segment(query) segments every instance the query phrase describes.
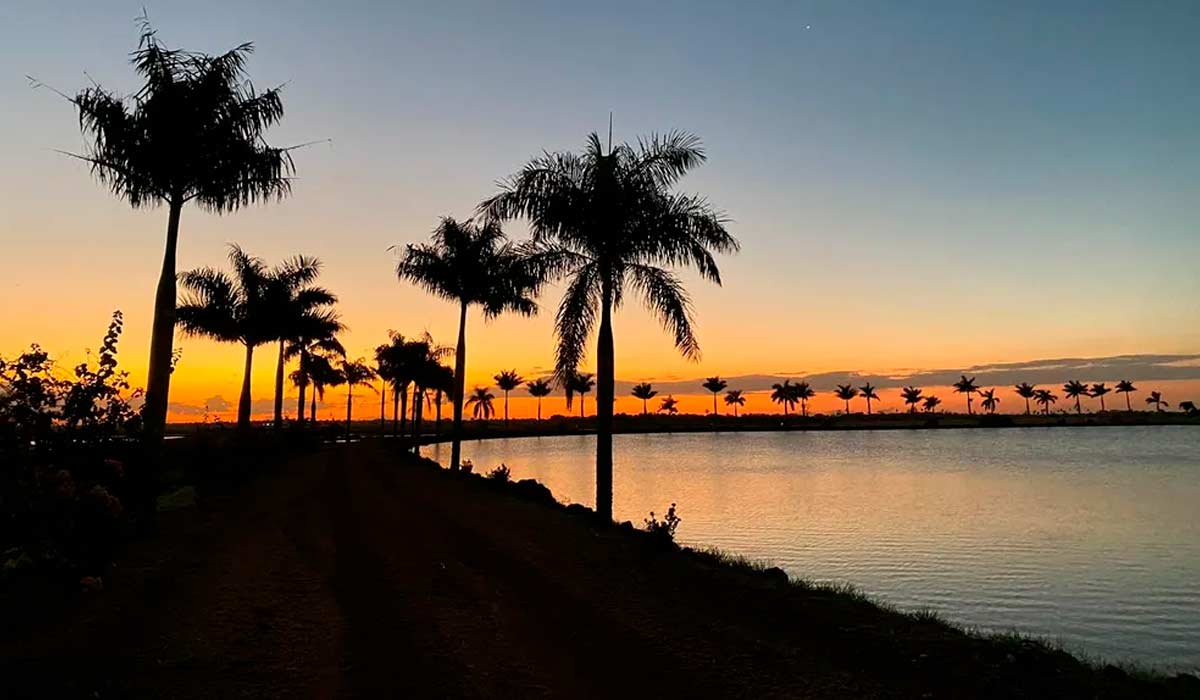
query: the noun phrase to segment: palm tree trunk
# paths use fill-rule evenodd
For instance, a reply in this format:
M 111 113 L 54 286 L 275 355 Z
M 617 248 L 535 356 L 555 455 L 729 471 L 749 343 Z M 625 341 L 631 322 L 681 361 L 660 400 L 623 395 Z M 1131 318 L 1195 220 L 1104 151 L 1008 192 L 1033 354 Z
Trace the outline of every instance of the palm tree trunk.
M 284 358 L 285 344 L 284 340 L 280 339 L 279 343 L 277 363 L 275 378 L 274 410 L 273 421 L 275 429 L 282 429 L 283 421 L 283 401 L 284 375 L 285 363 Z
M 1104 397 L 1100 395 L 1101 411 L 1101 412 L 1105 412 L 1106 410 Z
M 1081 414 L 1081 403 L 1078 394 L 1075 398 L 1075 403 L 1077 411 L 1077 414 Z
M 243 381 L 239 401 L 237 422 L 237 426 L 241 431 L 249 427 L 251 415 L 251 382 L 252 366 L 254 346 L 251 344 L 246 344 L 246 349 Z
M 504 392 L 504 421 L 507 426 L 509 419 L 509 393 L 507 389 Z
M 539 423 L 542 419 L 542 410 L 541 406 L 542 402 L 542 398 L 539 396 L 537 399 L 537 417 Z
M 381 386 L 380 395 L 381 399 L 380 408 L 380 416 L 381 436 L 386 428 L 386 394 L 387 384 L 386 380 L 381 380 Z
M 868 416 L 871 415 L 871 399 L 869 398 L 867 399 L 866 400 L 866 405 L 867 409 L 866 412 Z
M 1030 415 L 1030 408 L 1029 399 L 1028 397 L 1024 397 L 1026 408 L 1026 415 Z
M 466 342 L 465 337 L 468 305 L 464 300 L 460 305 L 460 320 L 456 351 L 454 385 L 453 408 L 452 447 L 450 469 L 456 470 L 460 467 L 461 449 L 461 441 L 463 425 L 463 404 L 465 388 Z
M 1129 392 L 1125 392 L 1125 396 L 1127 404 L 1127 411 L 1130 412 L 1132 411 L 1129 394 Z
M 850 414 L 849 400 L 845 400 L 845 412 L 847 416 Z
M 613 400 L 615 388 L 615 357 L 611 307 L 613 295 L 608 271 L 604 269 L 602 279 L 601 318 L 598 334 L 597 371 L 597 419 L 596 423 L 597 443 L 596 472 L 596 513 L 603 523 L 611 521 L 613 516 L 613 475 L 612 434 Z
M 404 385 L 400 391 L 400 411 L 399 434 L 402 438 L 406 433 L 407 426 L 408 404 L 409 392 L 408 385 Z
M 399 427 L 401 392 L 398 391 L 394 385 L 393 390 L 393 399 L 392 436 L 396 438 L 399 434 Z
M 307 370 L 308 372 L 307 354 L 307 350 L 301 349 L 299 360 L 300 381 L 298 387 L 297 420 L 297 424 L 302 426 L 304 421 L 306 388 L 308 383 Z
M 143 414 L 146 445 L 153 447 L 159 445 L 164 431 L 167 412 L 176 316 L 176 255 L 180 217 L 183 204 L 182 199 L 173 197 L 170 202 L 166 244 L 162 266 L 156 292 L 147 384 Z
M 317 392 L 315 388 L 314 389 L 311 400 L 310 409 L 310 422 L 315 426 L 316 422 L 317 400 Z
M 442 407 L 443 393 L 441 389 L 437 390 L 436 403 L 435 434 L 440 437 L 441 431 L 440 425 L 442 421 Z M 539 420 L 540 418 L 540 397 L 539 399 Z
M 647 415 L 648 411 L 647 404 L 648 399 L 643 399 L 643 416 Z
M 348 389 L 347 394 L 346 423 L 346 443 L 349 444 L 351 435 L 352 402 L 352 394 L 353 384 L 348 381 L 347 384 Z
M 424 389 L 420 387 L 415 387 L 414 396 L 413 443 L 413 451 L 415 455 L 420 455 L 420 447 L 421 425 L 423 417 L 424 393 Z
M 713 397 L 713 413 L 714 417 L 718 415 L 718 409 L 717 394 L 718 393 L 714 392 Z

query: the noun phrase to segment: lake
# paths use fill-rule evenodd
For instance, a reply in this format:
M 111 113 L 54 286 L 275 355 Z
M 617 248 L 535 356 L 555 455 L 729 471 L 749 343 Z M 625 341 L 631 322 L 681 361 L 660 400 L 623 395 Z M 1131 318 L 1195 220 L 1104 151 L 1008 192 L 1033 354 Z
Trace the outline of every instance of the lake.
M 1056 640 L 1071 652 L 1112 661 L 1134 661 L 1177 670 L 1197 670 L 1200 660 L 1200 426 L 1155 426 L 968 430 L 720 433 L 618 435 L 615 439 L 615 518 L 641 524 L 650 511 L 660 514 L 674 501 L 682 520 L 677 539 L 691 546 L 707 545 L 776 564 L 795 576 L 817 581 L 850 583 L 877 599 L 906 609 L 931 608 L 956 623 L 993 631 L 1017 631 Z M 566 436 L 465 442 L 464 455 L 482 472 L 507 463 L 516 478 L 533 478 L 547 485 L 560 501 L 593 504 L 594 437 Z M 445 463 L 449 444 L 427 447 L 426 454 Z

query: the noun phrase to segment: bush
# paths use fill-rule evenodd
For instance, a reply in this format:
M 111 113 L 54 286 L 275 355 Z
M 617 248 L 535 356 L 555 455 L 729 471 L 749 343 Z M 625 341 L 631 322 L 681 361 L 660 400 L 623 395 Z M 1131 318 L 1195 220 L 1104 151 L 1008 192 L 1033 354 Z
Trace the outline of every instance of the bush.
M 651 512 L 649 518 L 645 519 L 644 524 L 645 531 L 656 537 L 661 539 L 667 542 L 674 543 L 676 531 L 681 520 L 676 511 L 676 504 L 672 503 L 665 514 L 662 520 L 658 520 L 655 513 Z
M 501 482 L 509 482 L 511 477 L 511 471 L 503 462 L 502 464 L 487 474 L 488 479 Z

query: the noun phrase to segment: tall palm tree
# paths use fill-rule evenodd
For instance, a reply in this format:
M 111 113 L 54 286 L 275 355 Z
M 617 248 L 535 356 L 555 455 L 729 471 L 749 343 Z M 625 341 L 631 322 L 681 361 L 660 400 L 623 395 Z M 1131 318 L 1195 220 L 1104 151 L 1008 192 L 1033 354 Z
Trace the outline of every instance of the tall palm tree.
M 1050 411 L 1050 405 L 1057 402 L 1058 397 L 1048 389 L 1038 389 L 1033 393 L 1035 394 L 1034 401 L 1042 406 L 1044 414 L 1049 415 Z
M 425 332 L 421 338 L 406 343 L 405 359 L 411 366 L 410 375 L 413 387 L 413 418 L 412 445 L 414 454 L 420 454 L 420 440 L 424 407 L 429 401 L 429 390 L 443 380 L 445 369 L 440 363 L 453 349 L 436 344 L 430 333 Z
M 738 406 L 744 406 L 746 400 L 742 390 L 730 390 L 725 393 L 724 400 L 725 404 L 731 406 L 734 412 L 734 417 L 738 416 Z
M 472 406 L 472 414 L 474 419 L 487 421 L 494 415 L 495 411 L 493 403 L 494 397 L 487 387 L 475 387 L 474 391 L 467 400 L 467 405 Z
M 160 442 L 166 418 L 176 319 L 176 252 L 182 208 L 189 202 L 216 214 L 229 213 L 249 204 L 280 199 L 288 195 L 294 167 L 289 148 L 269 147 L 263 135 L 283 117 L 284 109 L 278 88 L 257 92 L 246 75 L 246 61 L 255 48 L 248 42 L 225 53 L 214 55 L 166 48 L 143 15 L 138 48 L 130 60 L 143 85 L 127 97 L 94 85 L 68 98 L 75 107 L 88 144 L 83 154 L 70 154 L 86 162 L 98 181 L 134 208 L 166 205 L 168 212 L 165 250 L 156 292 L 143 420 L 150 445 Z
M 1154 405 L 1156 412 L 1162 412 L 1165 407 L 1169 407 L 1169 403 L 1162 399 L 1162 394 L 1158 391 L 1152 391 L 1145 401 L 1147 405 Z
M 1107 387 L 1105 383 L 1094 383 L 1089 390 L 1089 396 L 1100 399 L 1101 411 L 1102 412 L 1106 411 L 1104 396 L 1112 390 Z
M 808 382 L 802 381 L 793 386 L 794 401 L 799 401 L 801 408 L 802 416 L 807 418 L 807 401 L 815 397 L 816 393 L 812 388 Z
M 345 357 L 346 351 L 335 335 L 345 329 L 332 313 L 327 315 L 315 315 L 309 319 L 311 323 L 294 338 L 289 341 L 285 353 L 285 360 L 297 358 L 299 367 L 291 375 L 298 389 L 297 423 L 302 425 L 304 420 L 306 391 L 310 383 L 310 358 L 315 355 L 329 357 Z
M 533 255 L 548 277 L 570 279 L 556 318 L 556 373 L 566 378 L 578 369 L 593 329 L 597 327 L 597 514 L 606 521 L 612 518 L 612 419 L 614 406 L 615 370 L 612 313 L 623 301 L 627 288 L 638 294 L 671 333 L 676 347 L 688 359 L 698 359 L 699 345 L 694 333 L 690 299 L 681 280 L 667 268 L 692 264 L 703 277 L 720 284 L 720 275 L 712 253 L 735 252 L 739 244 L 725 229 L 725 220 L 703 197 L 674 193 L 672 189 L 685 174 L 706 160 L 698 138 L 680 131 L 662 137 L 652 136 L 634 146 L 624 144 L 604 149 L 597 134 L 590 134 L 584 154 L 560 152 L 533 159 L 522 170 L 501 183 L 501 192 L 479 206 L 479 212 L 498 219 L 527 218 L 538 250 Z
M 834 392 L 836 397 L 844 401 L 845 403 L 845 414 L 850 415 L 850 408 L 849 401 L 858 396 L 858 390 L 851 385 L 838 385 Z
M 304 375 L 307 381 L 311 383 L 313 390 L 310 406 L 310 422 L 316 424 L 317 406 L 318 402 L 324 400 L 324 393 L 326 388 L 342 385 L 344 378 L 331 359 L 324 355 L 310 355 L 308 359 L 308 368 Z M 293 381 L 298 380 L 298 370 L 293 373 Z
M 409 388 L 412 382 L 413 364 L 410 342 L 405 336 L 393 330 L 388 330 L 389 342 L 376 347 L 374 353 L 380 376 L 389 384 L 392 390 L 393 438 L 405 434 L 407 415 Z
M 1088 388 L 1086 384 L 1075 380 L 1072 380 L 1063 385 L 1062 389 L 1066 398 L 1070 399 L 1073 398 L 1075 402 L 1075 406 L 1077 414 L 1081 414 L 1082 410 L 1081 408 L 1080 397 L 1088 395 Z
M 374 392 L 374 388 L 371 383 L 376 376 L 374 371 L 363 358 L 352 361 L 343 359 L 338 370 L 347 388 L 346 424 L 346 441 L 349 442 L 351 434 L 353 391 L 356 386 L 366 386 Z
M 718 415 L 718 406 L 717 397 L 720 392 L 725 390 L 728 386 L 727 382 L 718 376 L 706 378 L 702 386 L 707 390 L 713 393 L 713 416 Z
M 337 332 L 343 329 L 331 307 L 337 302 L 337 297 L 326 289 L 310 285 L 320 273 L 322 263 L 317 259 L 304 256 L 294 256 L 272 270 L 272 293 L 278 306 L 275 317 L 278 327 L 278 354 L 275 379 L 274 424 L 277 429 L 283 425 L 283 406 L 284 378 L 289 344 L 307 339 L 315 332 L 326 335 L 330 334 L 330 328 L 337 327 Z
M 254 349 L 278 338 L 271 286 L 273 282 L 271 274 L 261 259 L 249 255 L 236 245 L 231 245 L 229 255 L 233 276 L 211 268 L 200 268 L 183 273 L 179 278 L 185 294 L 176 314 L 182 329 L 187 335 L 208 337 L 221 342 L 241 343 L 246 350 L 241 392 L 239 399 L 237 425 L 242 430 L 249 426 L 251 414 L 251 380 Z
M 444 217 L 434 230 L 430 243 L 418 245 L 408 244 L 397 268 L 398 278 L 412 282 L 430 293 L 459 304 L 459 329 L 455 355 L 455 388 L 452 395 L 454 419 L 450 469 L 459 469 L 461 454 L 462 416 L 465 393 L 467 311 L 472 306 L 480 307 L 486 318 L 494 318 L 507 311 L 529 316 L 537 311 L 533 296 L 539 288 L 540 281 L 518 250 L 507 240 L 498 222 L 488 222 L 480 225 Z
M 592 374 L 588 373 L 580 373 L 576 372 L 571 374 L 563 384 L 567 408 L 570 409 L 574 399 L 575 394 L 580 394 L 580 417 L 585 418 L 585 395 L 593 389 L 596 384 Z M 596 401 L 599 403 L 599 396 Z M 598 404 L 598 413 L 600 409 Z
M 517 388 L 526 381 L 514 370 L 506 370 L 499 373 L 493 377 L 496 382 L 498 387 L 504 394 L 504 421 L 507 425 L 509 418 L 509 392 Z
M 665 413 L 669 415 L 674 415 L 678 413 L 678 401 L 672 396 L 667 396 L 662 399 L 658 411 L 661 413 Z
M 632 388 L 631 395 L 643 401 L 643 415 L 647 415 L 648 410 L 647 406 L 647 402 L 659 393 L 653 389 L 651 384 L 647 383 L 639 383 Z
M 1014 389 L 1015 393 L 1025 401 L 1026 415 L 1031 414 L 1030 405 L 1030 400 L 1036 396 L 1036 388 L 1034 385 L 1027 383 L 1022 383 L 1015 386 Z
M 874 387 L 868 382 L 859 388 L 861 395 L 866 401 L 867 415 L 871 415 L 871 400 L 879 400 L 879 397 Z
M 937 406 L 941 404 L 941 399 L 934 395 L 924 397 L 923 402 L 923 408 L 925 412 L 930 413 L 934 412 Z
M 922 389 L 914 386 L 907 386 L 902 388 L 901 392 L 901 396 L 905 404 L 910 407 L 909 412 L 915 414 L 917 404 L 922 401 Z
M 968 378 L 963 374 L 960 380 L 952 385 L 956 393 L 962 393 L 966 395 L 968 416 L 972 414 L 972 394 L 976 393 L 978 389 L 975 384 L 975 377 Z
M 790 380 L 786 380 L 782 383 L 776 383 L 772 385 L 772 393 L 770 397 L 772 402 L 778 403 L 782 404 L 785 418 L 788 415 L 790 407 L 796 402 L 797 398 L 795 390 L 795 385 L 791 384 Z
M 997 407 L 1001 399 L 995 395 L 996 389 L 988 389 L 986 390 L 980 390 L 981 399 L 981 407 L 990 413 L 994 414 Z
M 543 378 L 527 382 L 527 390 L 530 395 L 537 399 L 537 418 L 540 423 L 542 417 L 542 413 L 541 409 L 542 399 L 547 396 L 552 392 L 552 386 L 549 380 Z
M 1116 393 L 1124 393 L 1127 404 L 1127 411 L 1132 412 L 1132 409 L 1130 399 L 1130 394 L 1138 390 L 1130 380 L 1120 380 L 1117 384 L 1115 389 Z

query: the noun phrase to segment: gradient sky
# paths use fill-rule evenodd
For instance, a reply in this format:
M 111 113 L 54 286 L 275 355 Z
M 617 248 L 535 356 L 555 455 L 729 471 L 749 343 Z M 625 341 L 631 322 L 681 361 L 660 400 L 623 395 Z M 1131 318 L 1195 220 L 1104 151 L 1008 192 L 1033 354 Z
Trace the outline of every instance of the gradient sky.
M 167 44 L 215 53 L 254 40 L 250 73 L 259 87 L 285 83 L 286 118 L 269 137 L 277 145 L 329 139 L 296 155 L 300 178 L 290 201 L 220 217 L 184 210 L 179 269 L 222 263 L 228 241 L 273 261 L 300 251 L 325 260 L 324 283 L 341 296 L 350 353 L 367 356 L 389 328 L 454 340 L 454 309 L 396 281 L 389 246 L 424 239 L 440 214 L 466 216 L 500 179 L 542 149 L 576 149 L 614 113 L 616 140 L 681 127 L 703 137 L 710 161 L 683 182 L 727 212 L 744 252 L 722 261 L 725 287 L 692 283 L 704 356 L 699 366 L 680 359 L 645 312 L 631 304 L 617 316 L 617 372 L 620 379 L 681 379 L 699 376 L 947 368 L 1042 358 L 1200 352 L 1200 127 L 1200 3 L 1166 2 L 450 3 L 339 3 L 320 9 L 291 3 L 6 1 L 0 11 L 0 355 L 37 341 L 70 362 L 96 346 L 114 307 L 126 313 L 123 361 L 143 383 L 150 315 L 166 220 L 165 210 L 132 211 L 56 150 L 82 146 L 73 110 L 52 92 L 30 89 L 26 74 L 69 93 L 94 80 L 124 92 L 137 86 L 127 62 L 143 4 Z M 506 366 L 532 376 L 552 365 L 553 289 L 538 319 L 470 320 L 470 383 Z M 184 403 L 237 395 L 240 350 L 186 337 L 171 399 Z M 255 377 L 256 399 L 270 396 L 271 352 L 263 352 Z

